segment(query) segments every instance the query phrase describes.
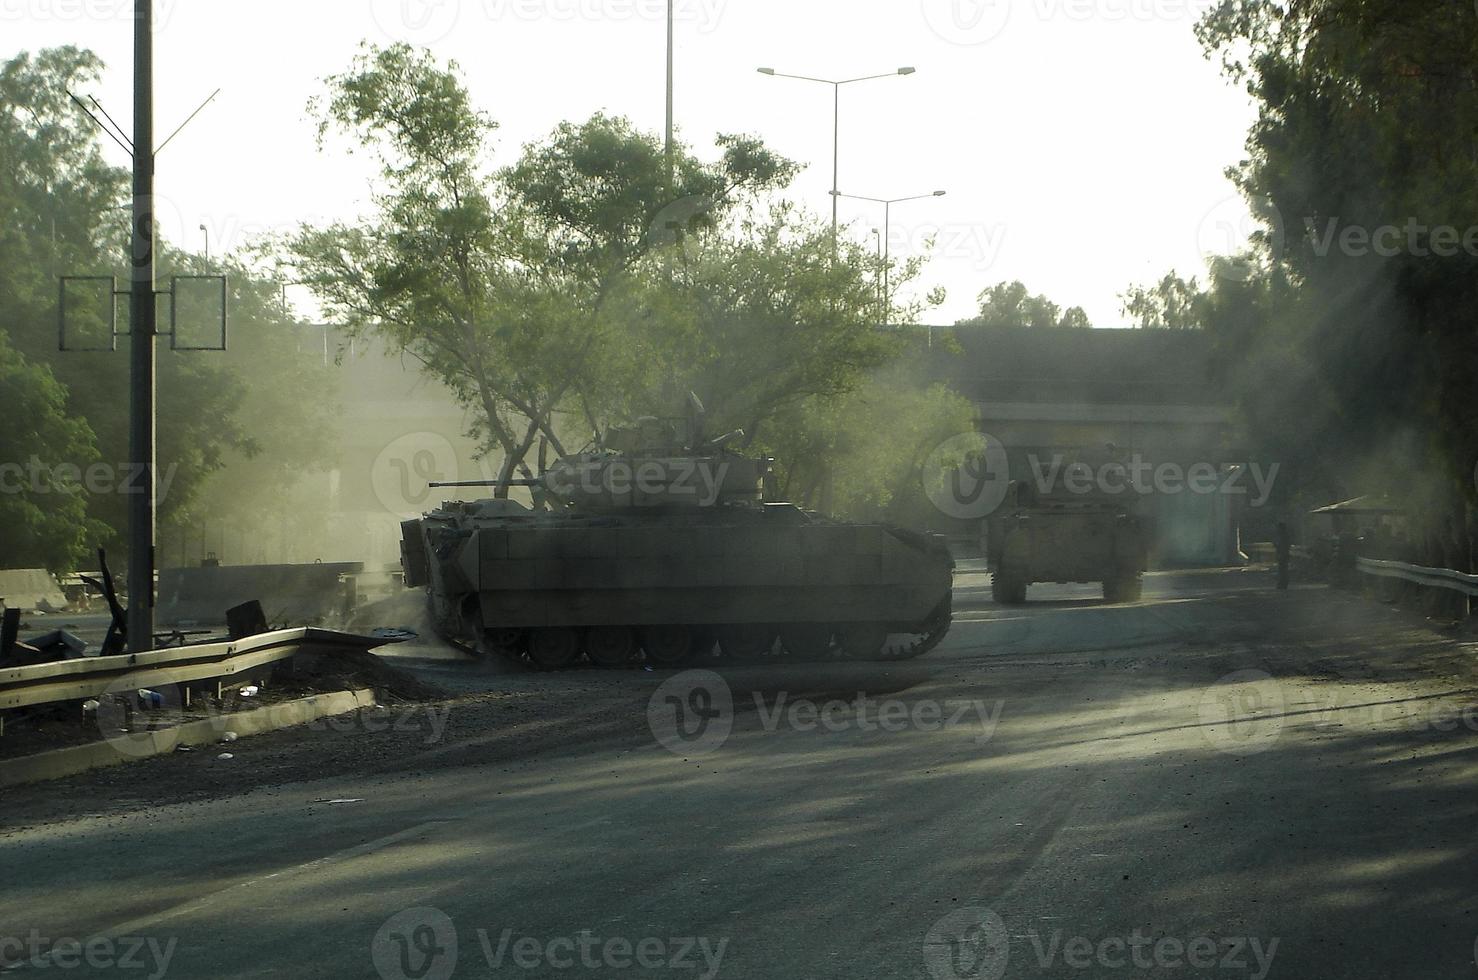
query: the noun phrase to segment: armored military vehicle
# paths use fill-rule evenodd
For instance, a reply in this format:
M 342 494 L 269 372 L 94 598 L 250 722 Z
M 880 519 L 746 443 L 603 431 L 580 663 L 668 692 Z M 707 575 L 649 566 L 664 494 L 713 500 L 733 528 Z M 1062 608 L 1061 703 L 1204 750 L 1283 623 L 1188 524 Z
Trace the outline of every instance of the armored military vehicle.
M 686 419 L 647 418 L 599 437 L 589 450 L 561 460 L 534 478 L 463 486 L 528 488 L 534 507 L 507 498 L 448 503 L 401 528 L 406 585 L 425 588 L 438 631 L 486 652 L 523 659 L 546 671 L 569 667 L 585 659 L 596 666 L 617 667 L 640 661 L 670 666 L 720 654 L 733 659 L 911 658 L 933 649 L 950 626 L 953 562 L 942 538 L 891 526 L 836 523 L 770 498 L 772 460 L 745 456 L 730 449 L 743 433 L 707 439 L 701 409 L 694 400 Z
M 1101 582 L 1105 600 L 1116 603 L 1138 601 L 1142 593 L 1142 576 L 1147 564 L 1147 535 L 1134 506 L 1139 496 L 1129 488 L 1115 495 L 1097 490 L 1077 494 L 1054 484 L 1044 491 L 1033 481 L 1011 481 L 1003 504 L 983 522 L 984 547 L 992 577 L 992 598 L 1003 604 L 1023 604 L 1029 584 L 1041 582 L 1060 583 Z

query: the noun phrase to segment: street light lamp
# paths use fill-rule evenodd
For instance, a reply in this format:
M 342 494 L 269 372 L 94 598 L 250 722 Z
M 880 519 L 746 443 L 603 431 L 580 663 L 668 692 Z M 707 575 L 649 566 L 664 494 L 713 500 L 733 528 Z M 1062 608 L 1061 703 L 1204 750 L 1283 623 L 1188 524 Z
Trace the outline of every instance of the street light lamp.
M 843 197 L 850 199 L 883 204 L 885 208 L 883 268 L 883 292 L 884 326 L 891 319 L 890 292 L 890 256 L 891 208 L 894 204 L 946 196 L 946 191 L 938 190 L 931 193 L 892 199 L 887 199 L 833 192 L 834 202 Z
M 914 67 L 902 67 L 893 72 L 841 80 L 825 79 L 807 76 L 781 73 L 772 68 L 763 67 L 756 70 L 762 74 L 773 77 L 794 79 L 830 85 L 834 88 L 834 156 L 832 197 L 833 195 L 833 226 L 832 233 L 834 249 L 836 244 L 838 232 L 839 160 L 839 136 L 840 94 L 841 86 L 854 83 L 897 76 L 907 76 L 917 73 Z

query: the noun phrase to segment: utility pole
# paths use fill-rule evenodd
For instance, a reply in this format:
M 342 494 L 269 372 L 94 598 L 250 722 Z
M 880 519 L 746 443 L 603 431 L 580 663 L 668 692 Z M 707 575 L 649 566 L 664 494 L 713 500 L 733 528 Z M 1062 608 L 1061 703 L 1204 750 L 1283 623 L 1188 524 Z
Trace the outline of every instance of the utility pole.
M 670 195 L 675 188 L 674 109 L 675 63 L 675 0 L 668 0 L 667 9 L 666 119 L 666 133 L 665 148 L 667 189 Z
M 155 155 L 154 150 L 152 48 L 152 0 L 135 0 L 132 272 L 130 306 L 130 472 L 127 486 L 129 527 L 128 589 L 129 593 L 127 633 L 129 650 L 136 652 L 152 649 L 154 628 L 154 545 L 156 526 L 156 268 L 154 214 Z
M 156 512 L 157 508 L 156 373 L 156 343 L 159 336 L 169 336 L 173 351 L 225 351 L 226 345 L 228 284 L 225 275 L 174 275 L 169 289 L 161 293 L 156 287 L 155 169 L 157 156 L 220 92 L 212 93 L 157 149 L 154 144 L 152 0 L 134 0 L 134 130 L 131 142 L 95 98 L 91 100 L 102 119 L 75 95 L 71 98 L 133 158 L 129 289 L 120 290 L 115 276 L 61 276 L 58 312 L 61 351 L 116 352 L 118 336 L 116 309 L 118 296 L 129 296 L 129 428 L 128 471 L 123 482 L 128 518 L 127 620 L 124 626 L 130 653 L 151 650 L 154 636 Z M 68 345 L 68 283 L 76 282 L 107 283 L 107 347 L 77 347 Z M 181 341 L 178 322 L 180 285 L 192 282 L 210 282 L 219 292 L 220 344 L 202 347 Z M 169 331 L 158 331 L 157 301 L 161 295 L 169 298 Z

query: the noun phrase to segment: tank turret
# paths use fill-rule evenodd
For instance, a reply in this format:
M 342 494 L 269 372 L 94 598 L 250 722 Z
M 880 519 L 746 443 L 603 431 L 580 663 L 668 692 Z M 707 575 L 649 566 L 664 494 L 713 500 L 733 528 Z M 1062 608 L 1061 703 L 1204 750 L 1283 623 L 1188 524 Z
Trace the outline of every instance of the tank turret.
M 544 468 L 537 478 L 479 483 L 431 484 L 436 487 L 530 488 L 538 507 L 555 510 L 569 508 L 602 513 L 636 510 L 688 510 L 732 506 L 755 507 L 766 501 L 774 463 L 770 458 L 745 456 L 728 448 L 744 439 L 742 429 L 711 440 L 704 436 L 704 411 L 696 396 L 690 396 L 687 416 L 678 418 L 642 417 L 629 426 L 616 426 L 597 436 L 591 450 L 559 459 L 552 467 Z

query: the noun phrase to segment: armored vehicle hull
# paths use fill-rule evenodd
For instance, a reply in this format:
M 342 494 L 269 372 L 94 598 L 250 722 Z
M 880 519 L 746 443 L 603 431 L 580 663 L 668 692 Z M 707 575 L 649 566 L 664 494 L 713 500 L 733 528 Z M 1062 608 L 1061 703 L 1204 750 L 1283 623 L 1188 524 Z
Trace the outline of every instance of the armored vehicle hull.
M 821 521 L 787 504 L 609 513 L 578 511 L 533 512 L 508 501 L 452 504 L 402 527 L 407 585 L 427 587 L 430 607 L 440 632 L 491 653 L 526 659 L 542 669 L 560 669 L 583 661 L 611 667 L 642 661 L 670 665 L 720 654 L 736 659 L 851 657 L 861 659 L 901 659 L 921 655 L 939 642 L 949 627 L 953 562 L 941 538 L 897 528 Z
M 1028 586 L 1033 583 L 1101 583 L 1105 600 L 1116 603 L 1138 601 L 1142 594 L 1142 575 L 1147 563 L 1146 534 L 1138 516 L 1121 501 L 1112 499 L 1065 499 L 1018 492 L 1014 484 L 1005 505 L 984 523 L 985 549 L 992 578 L 992 597 L 998 602 L 1010 605 L 1024 603 Z

